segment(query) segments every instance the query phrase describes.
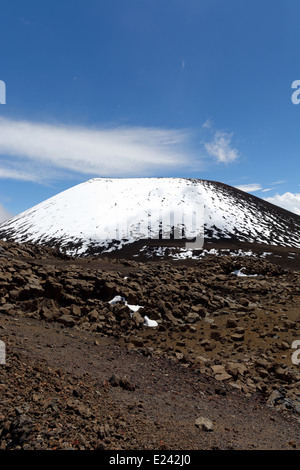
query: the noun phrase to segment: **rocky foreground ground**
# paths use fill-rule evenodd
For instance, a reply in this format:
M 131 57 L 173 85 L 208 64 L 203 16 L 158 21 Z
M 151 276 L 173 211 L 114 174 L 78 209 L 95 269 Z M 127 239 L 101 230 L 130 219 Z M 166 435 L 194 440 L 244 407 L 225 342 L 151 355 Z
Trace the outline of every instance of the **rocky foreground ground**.
M 253 257 L 209 256 L 197 261 L 180 263 L 163 260 L 156 262 L 106 258 L 73 259 L 44 248 L 0 242 L 0 338 L 6 345 L 6 364 L 0 365 L 0 446 L 2 450 L 25 449 L 149 449 L 300 449 L 300 367 L 295 360 L 299 357 L 292 344 L 300 338 L 300 272 Z M 108 302 L 118 294 L 130 305 L 143 306 L 134 314 L 123 300 L 112 305 Z M 144 325 L 144 315 L 157 322 L 158 327 L 150 328 Z

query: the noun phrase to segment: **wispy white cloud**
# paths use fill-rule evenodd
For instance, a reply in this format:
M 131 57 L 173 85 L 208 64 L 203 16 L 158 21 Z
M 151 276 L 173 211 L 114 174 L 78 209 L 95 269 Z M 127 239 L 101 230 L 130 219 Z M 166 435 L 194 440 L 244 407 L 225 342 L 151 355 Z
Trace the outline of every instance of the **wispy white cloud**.
M 273 185 L 279 185 L 287 182 L 287 180 L 279 180 L 274 182 L 270 183 Z
M 211 142 L 205 143 L 205 147 L 209 155 L 215 157 L 218 162 L 227 163 L 233 162 L 239 158 L 238 150 L 231 146 L 232 133 L 230 134 L 226 132 L 220 131 L 216 131 L 213 139 Z
M 8 219 L 12 216 L 3 206 L 0 202 L 0 223 L 1 223 Z
M 269 202 L 283 208 L 288 210 L 296 214 L 300 215 L 300 194 L 298 193 L 293 193 L 287 192 L 283 194 L 277 194 L 271 197 L 265 198 L 264 199 Z
M 36 170 L 38 169 L 32 167 L 32 171 L 30 171 L 22 169 L 17 170 L 9 167 L 9 162 L 7 167 L 3 166 L 3 162 L 2 161 L 0 168 L 0 178 L 3 179 L 12 179 L 21 181 L 25 181 L 38 182 L 40 176 Z
M 265 188 L 267 189 L 262 189 L 262 192 L 267 192 L 272 190 L 273 189 L 275 188 Z
M 207 129 L 211 129 L 212 125 L 212 121 L 209 119 L 208 119 L 203 123 L 202 127 Z
M 156 128 L 130 127 L 91 129 L 83 127 L 44 124 L 25 121 L 18 121 L 0 118 L 0 154 L 3 156 L 0 163 L 0 177 L 24 180 L 36 181 L 43 172 L 43 177 L 57 171 L 73 171 L 78 173 L 99 176 L 147 176 L 154 172 L 182 168 L 192 165 L 193 158 L 190 153 L 185 151 L 190 142 L 191 136 L 188 131 Z
M 248 184 L 235 186 L 236 188 L 241 190 L 245 192 L 254 192 L 262 190 L 262 186 L 258 183 L 251 183 L 253 184 Z

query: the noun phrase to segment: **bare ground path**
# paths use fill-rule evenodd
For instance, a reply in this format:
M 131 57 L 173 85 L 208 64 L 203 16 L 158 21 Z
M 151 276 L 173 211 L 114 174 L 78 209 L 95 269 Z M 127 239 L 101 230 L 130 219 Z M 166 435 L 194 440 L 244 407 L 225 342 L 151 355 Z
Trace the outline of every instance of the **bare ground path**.
M 0 390 L 1 394 L 0 417 L 6 433 L 2 431 L 1 446 L 16 448 L 76 448 L 123 449 L 195 449 L 300 449 L 299 423 L 291 417 L 284 416 L 263 404 L 254 396 L 248 399 L 240 392 L 188 368 L 162 358 L 147 357 L 136 351 L 129 351 L 112 337 L 101 337 L 28 318 L 13 318 L 2 315 L 0 326 L 1 338 L 7 343 L 7 365 L 0 368 Z M 208 418 L 213 424 L 213 431 L 204 431 L 195 424 L 198 417 Z M 25 433 L 14 431 L 14 421 L 23 418 Z M 26 436 L 26 421 L 28 417 L 30 433 Z

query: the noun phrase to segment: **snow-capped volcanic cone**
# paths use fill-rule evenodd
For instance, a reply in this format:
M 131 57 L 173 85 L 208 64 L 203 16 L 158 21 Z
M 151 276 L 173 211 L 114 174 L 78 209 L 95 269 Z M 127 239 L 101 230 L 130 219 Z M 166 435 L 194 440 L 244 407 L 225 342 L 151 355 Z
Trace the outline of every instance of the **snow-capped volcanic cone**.
M 204 228 L 205 239 L 228 239 L 274 245 L 300 248 L 300 216 L 280 208 L 254 196 L 222 183 L 196 179 L 174 178 L 117 178 L 113 179 L 97 178 L 73 187 L 0 224 L 0 238 L 20 242 L 30 242 L 57 246 L 71 254 L 83 255 L 121 247 L 142 238 L 159 238 L 158 231 L 162 228 L 162 238 L 169 238 L 173 226 L 178 228 L 174 235 L 174 239 L 184 237 L 191 241 Z

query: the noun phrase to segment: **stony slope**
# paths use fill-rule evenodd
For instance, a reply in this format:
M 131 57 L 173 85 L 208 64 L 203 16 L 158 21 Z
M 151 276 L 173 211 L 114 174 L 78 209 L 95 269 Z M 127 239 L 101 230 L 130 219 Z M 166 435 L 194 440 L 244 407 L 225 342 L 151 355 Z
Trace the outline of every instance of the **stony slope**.
M 7 344 L 7 367 L 0 367 L 2 396 L 0 427 L 2 448 L 145 448 L 193 449 L 214 448 L 299 448 L 299 365 L 292 363 L 292 343 L 299 339 L 300 275 L 264 260 L 247 257 L 214 256 L 179 265 L 174 262 L 140 262 L 118 259 L 65 259 L 47 249 L 44 254 L 42 248 L 1 242 L 0 263 L 0 316 L 1 340 Z M 215 431 L 201 433 L 195 422 L 200 417 L 211 419 Z M 123 296 L 131 304 L 143 306 L 133 316 L 124 302 L 108 303 L 116 295 Z M 146 314 L 157 321 L 158 328 L 145 327 L 143 318 Z

